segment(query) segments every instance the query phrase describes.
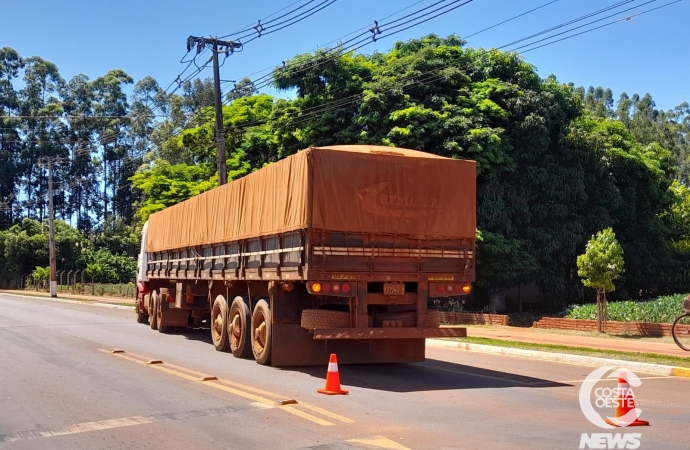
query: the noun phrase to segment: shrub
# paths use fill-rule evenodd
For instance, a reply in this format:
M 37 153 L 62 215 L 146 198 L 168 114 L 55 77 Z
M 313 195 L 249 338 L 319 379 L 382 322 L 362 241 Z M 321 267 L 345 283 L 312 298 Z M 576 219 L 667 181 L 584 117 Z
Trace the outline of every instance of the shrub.
M 663 296 L 656 299 L 644 301 L 622 301 L 609 303 L 608 308 L 608 320 L 614 321 L 631 322 L 666 323 L 672 323 L 676 317 L 683 313 L 682 304 L 682 300 L 685 294 L 674 294 L 676 295 Z M 585 319 L 596 320 L 596 304 L 586 304 L 584 305 L 573 305 L 566 310 L 565 317 L 572 319 Z

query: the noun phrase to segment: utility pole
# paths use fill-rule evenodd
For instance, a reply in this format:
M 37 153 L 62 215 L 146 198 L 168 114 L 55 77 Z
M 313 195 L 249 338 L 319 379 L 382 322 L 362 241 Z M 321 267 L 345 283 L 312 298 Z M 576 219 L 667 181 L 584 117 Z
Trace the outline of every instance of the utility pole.
M 187 43 L 187 52 L 191 51 L 193 45 L 196 45 L 198 55 L 205 46 L 210 46 L 212 51 L 213 69 L 214 73 L 215 127 L 215 138 L 217 149 L 217 166 L 219 185 L 223 185 L 227 183 L 227 173 L 226 158 L 222 108 L 222 101 L 220 85 L 219 62 L 218 53 L 225 53 L 226 57 L 236 49 L 242 48 L 242 44 L 231 41 L 225 41 L 214 38 L 208 38 L 189 36 Z
M 57 288 L 56 265 L 55 242 L 54 215 L 53 186 L 52 171 L 53 161 L 49 159 L 48 164 L 49 211 L 49 258 L 50 274 L 49 278 L 50 294 L 51 297 L 57 297 Z

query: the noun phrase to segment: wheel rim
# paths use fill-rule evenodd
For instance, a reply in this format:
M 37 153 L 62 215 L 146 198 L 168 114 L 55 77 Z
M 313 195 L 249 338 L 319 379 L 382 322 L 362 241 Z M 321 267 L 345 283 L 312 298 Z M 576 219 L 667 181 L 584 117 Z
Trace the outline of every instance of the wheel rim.
M 243 331 L 241 314 L 239 310 L 235 309 L 232 313 L 232 317 L 230 327 L 230 335 L 231 345 L 233 349 L 237 349 L 241 341 L 242 331 Z
M 672 332 L 674 340 L 683 350 L 690 351 L 690 314 L 685 314 L 685 315 L 678 317 L 674 323 Z
M 255 355 L 259 356 L 262 355 L 266 347 L 267 327 L 265 318 L 263 312 L 259 312 L 255 315 L 254 326 L 254 333 L 253 346 Z
M 212 320 L 212 336 L 215 343 L 219 342 L 221 338 L 223 330 L 223 319 L 220 306 L 216 305 L 213 309 Z

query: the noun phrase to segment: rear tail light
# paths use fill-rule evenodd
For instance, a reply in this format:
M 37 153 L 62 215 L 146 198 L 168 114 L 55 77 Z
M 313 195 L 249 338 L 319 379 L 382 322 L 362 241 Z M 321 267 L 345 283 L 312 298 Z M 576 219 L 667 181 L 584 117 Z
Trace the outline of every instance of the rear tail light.
M 347 294 L 351 292 L 353 288 L 349 283 L 339 283 L 312 281 L 314 282 L 308 282 L 307 285 L 308 291 L 313 294 Z
M 442 296 L 465 295 L 471 293 L 472 289 L 471 283 L 430 283 L 430 290 L 429 292 L 431 296 Z

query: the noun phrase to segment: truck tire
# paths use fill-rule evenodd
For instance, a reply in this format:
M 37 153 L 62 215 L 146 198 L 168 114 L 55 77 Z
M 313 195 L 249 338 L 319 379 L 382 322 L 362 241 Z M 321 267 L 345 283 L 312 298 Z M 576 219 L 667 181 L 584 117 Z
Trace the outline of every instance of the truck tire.
M 243 297 L 237 296 L 233 301 L 230 308 L 228 322 L 228 329 L 230 350 L 235 357 L 240 358 L 246 358 L 252 355 L 251 328 L 251 317 L 249 308 L 247 303 Z
M 138 298 L 136 301 L 136 317 L 137 323 L 143 324 L 148 323 L 148 314 L 144 313 L 140 307 L 140 303 Z M 143 300 L 142 298 L 142 302 L 146 301 L 145 296 Z
M 440 311 L 436 310 L 429 310 L 427 313 L 427 327 L 432 328 L 438 328 L 440 327 L 441 317 Z
M 171 332 L 173 327 L 167 325 L 163 325 L 164 322 L 163 317 L 163 302 L 160 295 L 158 296 L 156 313 L 157 319 L 157 324 L 159 333 L 163 333 L 166 334 Z
M 228 352 L 230 349 L 228 331 L 228 309 L 227 302 L 222 295 L 218 295 L 213 304 L 211 312 L 211 331 L 213 344 L 217 351 Z
M 403 328 L 404 327 L 415 327 L 417 324 L 417 311 L 407 311 L 405 312 L 392 312 L 376 314 L 374 317 L 374 325 L 377 327 L 382 327 L 384 321 L 400 321 Z
M 321 328 L 350 328 L 350 313 L 348 312 L 330 310 L 320 309 L 307 309 L 302 311 L 301 320 L 301 327 L 310 330 Z
M 150 315 L 149 323 L 152 330 L 158 330 L 157 311 L 157 305 L 159 297 L 157 291 L 152 291 L 150 299 L 150 305 L 149 309 Z
M 270 308 L 266 300 L 262 300 L 257 301 L 252 315 L 251 334 L 251 346 L 254 357 L 257 362 L 262 365 L 270 365 L 271 341 L 272 337 L 271 328 L 271 315 Z

